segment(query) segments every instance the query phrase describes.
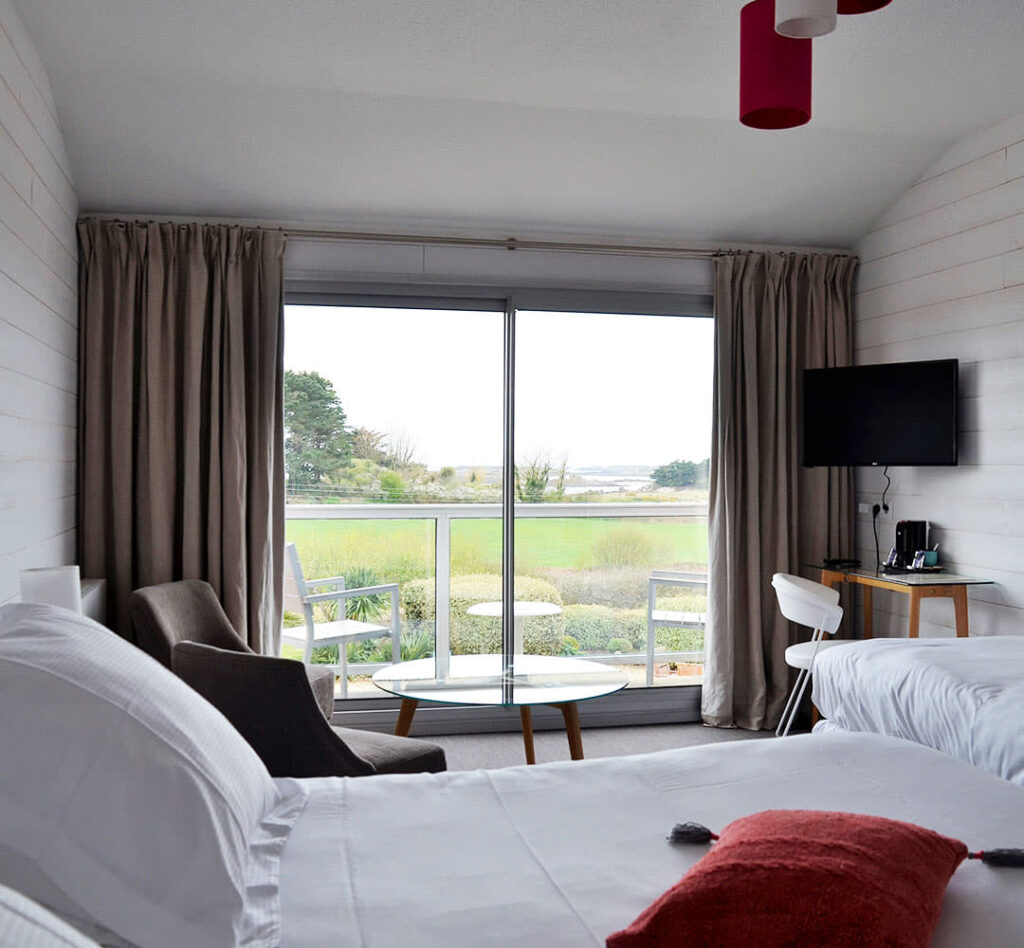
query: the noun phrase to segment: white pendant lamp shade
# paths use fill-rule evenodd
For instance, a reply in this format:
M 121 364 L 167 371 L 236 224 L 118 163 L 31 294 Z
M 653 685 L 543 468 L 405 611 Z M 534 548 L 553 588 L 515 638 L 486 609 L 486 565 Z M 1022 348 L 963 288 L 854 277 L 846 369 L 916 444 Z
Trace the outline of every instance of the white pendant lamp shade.
M 775 30 L 780 35 L 797 39 L 813 38 L 830 33 L 835 29 L 837 18 L 837 0 L 776 0 L 775 9 Z

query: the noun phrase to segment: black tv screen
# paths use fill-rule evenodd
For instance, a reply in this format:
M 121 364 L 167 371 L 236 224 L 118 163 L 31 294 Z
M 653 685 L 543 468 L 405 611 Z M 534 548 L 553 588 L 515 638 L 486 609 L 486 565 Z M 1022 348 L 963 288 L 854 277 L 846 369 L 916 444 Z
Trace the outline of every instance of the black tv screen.
M 932 466 L 957 464 L 957 419 L 958 359 L 805 370 L 803 380 L 802 423 L 803 462 L 805 466 Z

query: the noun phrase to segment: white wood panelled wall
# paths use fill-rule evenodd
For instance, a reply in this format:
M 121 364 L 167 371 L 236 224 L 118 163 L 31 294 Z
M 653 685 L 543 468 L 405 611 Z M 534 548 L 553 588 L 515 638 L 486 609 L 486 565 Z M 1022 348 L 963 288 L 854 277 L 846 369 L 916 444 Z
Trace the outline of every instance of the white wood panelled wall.
M 70 564 L 74 559 L 77 365 L 77 247 L 75 229 L 77 204 L 53 96 L 45 70 L 10 0 L 0 0 L 0 603 L 18 595 L 18 570 L 29 566 Z
M 971 634 L 1024 634 L 1024 113 L 958 142 L 893 206 L 857 246 L 861 259 L 856 307 L 855 347 L 858 364 L 942 358 L 960 358 L 961 411 L 959 468 L 895 468 L 890 471 L 895 519 L 930 519 L 943 563 L 961 573 L 992 578 L 999 584 L 970 589 Z M 878 592 L 875 598 L 876 634 L 906 635 L 907 597 Z M 948 600 L 923 603 L 921 635 L 952 635 L 953 617 Z M 884 481 L 879 470 L 857 469 L 858 501 L 876 503 Z M 870 517 L 858 514 L 858 555 L 867 563 L 874 557 Z M 893 544 L 893 524 L 880 524 L 880 544 L 884 551 Z

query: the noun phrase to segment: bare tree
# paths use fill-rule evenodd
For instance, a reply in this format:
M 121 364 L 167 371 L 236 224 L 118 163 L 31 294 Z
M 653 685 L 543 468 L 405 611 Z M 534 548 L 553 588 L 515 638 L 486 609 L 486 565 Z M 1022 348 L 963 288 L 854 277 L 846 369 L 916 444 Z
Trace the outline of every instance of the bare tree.
M 385 434 L 366 428 L 357 428 L 351 433 L 351 444 L 353 457 L 371 461 L 378 464 L 383 464 L 387 456 L 387 443 Z
M 384 459 L 381 463 L 386 467 L 395 470 L 406 468 L 412 465 L 415 454 L 415 444 L 406 432 L 390 435 L 387 441 Z

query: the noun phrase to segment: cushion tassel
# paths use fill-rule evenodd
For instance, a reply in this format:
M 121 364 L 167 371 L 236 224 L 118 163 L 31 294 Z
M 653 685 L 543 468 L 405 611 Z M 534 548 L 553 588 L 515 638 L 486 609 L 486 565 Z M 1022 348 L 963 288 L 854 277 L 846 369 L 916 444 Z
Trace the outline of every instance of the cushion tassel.
M 703 825 L 693 822 L 675 824 L 667 838 L 671 843 L 705 844 L 713 840 L 718 840 L 719 836 Z
M 980 859 L 984 864 L 1001 867 L 1013 867 L 1024 868 L 1024 849 L 992 849 L 994 850 L 982 851 L 967 854 L 969 859 Z

